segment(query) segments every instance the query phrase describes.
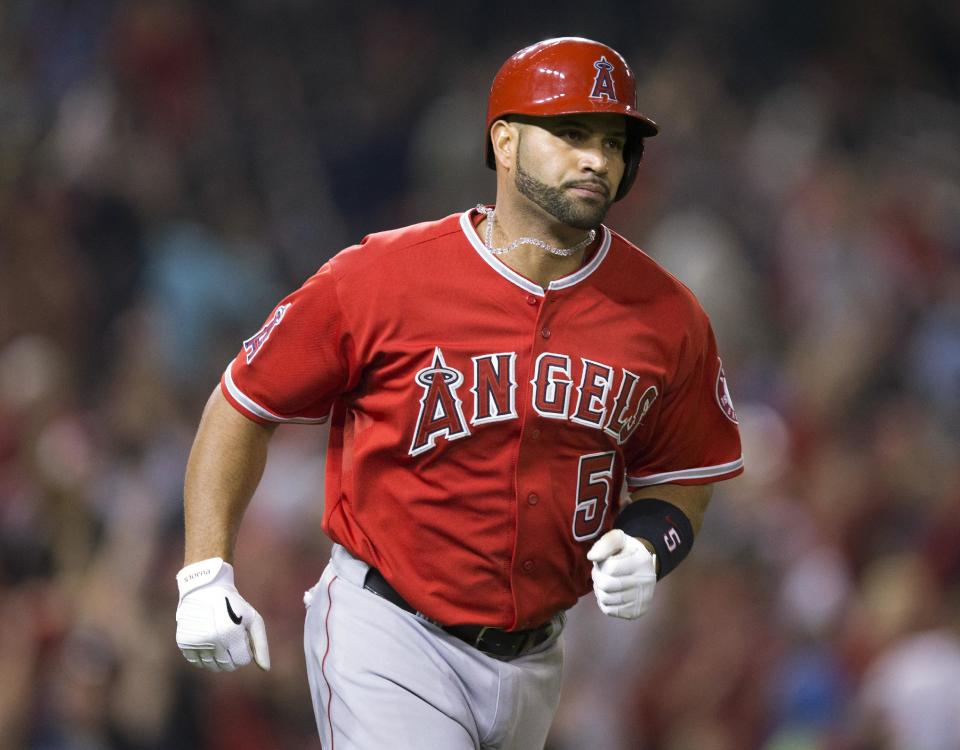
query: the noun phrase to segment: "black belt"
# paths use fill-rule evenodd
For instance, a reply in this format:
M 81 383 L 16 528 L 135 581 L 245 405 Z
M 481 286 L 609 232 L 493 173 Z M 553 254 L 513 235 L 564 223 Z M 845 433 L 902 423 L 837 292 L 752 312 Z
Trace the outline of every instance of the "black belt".
M 445 631 L 492 657 L 500 660 L 507 661 L 517 658 L 537 647 L 549 638 L 552 633 L 552 623 L 548 622 L 538 628 L 526 630 L 512 631 L 482 625 L 465 625 L 445 626 L 435 623 Z M 365 577 L 364 588 L 387 600 L 396 606 L 412 614 L 419 614 L 386 580 L 377 569 L 370 567 Z

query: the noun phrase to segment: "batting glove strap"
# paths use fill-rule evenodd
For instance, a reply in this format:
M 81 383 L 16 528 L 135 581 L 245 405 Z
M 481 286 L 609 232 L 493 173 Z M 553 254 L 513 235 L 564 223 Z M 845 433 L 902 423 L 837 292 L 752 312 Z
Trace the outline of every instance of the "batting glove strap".
M 644 498 L 632 502 L 619 513 L 614 523 L 614 528 L 621 529 L 631 536 L 647 540 L 654 547 L 659 566 L 657 578 L 661 579 L 674 569 L 686 558 L 693 546 L 694 534 L 690 520 L 680 508 L 666 501 L 652 498 Z
M 193 591 L 209 584 L 216 583 L 235 588 L 233 566 L 219 557 L 215 557 L 187 565 L 177 573 L 177 580 L 180 602 L 188 594 Z
M 218 557 L 191 564 L 182 569 L 177 575 L 180 596 L 176 616 L 177 625 L 176 641 L 185 658 L 195 666 L 215 671 L 231 671 L 254 660 L 264 670 L 271 668 L 264 622 L 258 612 L 240 595 L 235 586 L 232 566 Z

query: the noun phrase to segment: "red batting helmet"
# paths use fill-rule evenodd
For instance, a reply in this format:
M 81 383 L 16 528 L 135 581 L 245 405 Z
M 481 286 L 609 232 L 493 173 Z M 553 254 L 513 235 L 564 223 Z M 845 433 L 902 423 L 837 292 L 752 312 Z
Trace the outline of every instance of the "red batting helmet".
M 637 110 L 635 77 L 621 55 L 609 46 L 580 37 L 562 37 L 545 40 L 518 51 L 505 62 L 494 79 L 489 96 L 486 129 L 485 160 L 488 167 L 495 168 L 490 133 L 491 124 L 509 114 L 536 116 L 550 116 L 592 113 L 615 113 L 627 117 L 627 142 L 624 152 L 625 170 L 615 197 L 618 201 L 628 192 L 635 179 L 643 148 L 643 138 L 657 135 L 659 128 L 655 123 Z

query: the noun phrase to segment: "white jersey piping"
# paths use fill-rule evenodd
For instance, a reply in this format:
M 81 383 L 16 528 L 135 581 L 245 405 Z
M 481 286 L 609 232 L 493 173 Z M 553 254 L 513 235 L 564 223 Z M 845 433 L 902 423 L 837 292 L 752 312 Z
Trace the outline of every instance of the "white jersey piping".
M 633 489 L 646 486 L 661 484 L 684 480 L 699 479 L 704 479 L 723 475 L 739 469 L 743 467 L 743 461 L 742 457 L 732 462 L 711 466 L 676 471 L 650 475 L 642 477 L 627 476 L 627 485 Z
M 485 245 L 478 235 L 471 219 L 474 209 L 470 209 L 461 214 L 460 221 L 462 230 L 472 246 L 480 256 L 492 269 L 512 283 L 530 293 L 540 297 L 545 296 L 545 291 L 542 287 L 519 274 L 494 256 Z M 608 252 L 611 242 L 611 235 L 605 226 L 601 225 L 601 245 L 589 262 L 574 273 L 551 282 L 546 289 L 555 290 L 567 288 L 585 279 L 599 267 Z
M 227 368 L 224 375 L 224 381 L 231 396 L 245 409 L 251 413 L 265 420 L 282 423 L 313 424 L 321 424 L 327 422 L 328 416 L 317 418 L 297 417 L 289 418 L 283 417 L 274 413 L 257 403 L 241 391 L 234 382 L 231 373 L 232 363 Z

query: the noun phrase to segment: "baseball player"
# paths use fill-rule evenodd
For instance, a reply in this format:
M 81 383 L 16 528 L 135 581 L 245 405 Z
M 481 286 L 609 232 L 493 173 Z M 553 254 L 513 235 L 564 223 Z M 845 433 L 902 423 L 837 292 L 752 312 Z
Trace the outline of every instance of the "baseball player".
M 606 45 L 580 38 L 558 38 L 525 47 L 506 61 L 490 88 L 484 162 L 497 171 L 496 201 L 435 221 L 372 235 L 336 255 L 270 313 L 263 327 L 246 341 L 207 403 L 188 465 L 185 484 L 186 566 L 178 575 L 177 643 L 188 661 L 202 668 L 230 671 L 253 660 L 264 670 L 271 665 L 263 619 L 235 588 L 232 552 L 244 510 L 261 476 L 272 431 L 278 423 L 330 423 L 323 528 L 335 544 L 330 564 L 308 594 L 304 641 L 311 691 L 322 746 L 342 750 L 502 748 L 524 750 L 543 746 L 559 699 L 564 611 L 592 589 L 603 613 L 632 620 L 647 611 L 657 583 L 689 554 L 714 484 L 743 471 L 736 416 L 709 321 L 691 292 L 641 251 L 601 223 L 610 205 L 631 190 L 647 138 L 658 134 L 657 124 L 637 110 L 634 76 L 621 55 Z

